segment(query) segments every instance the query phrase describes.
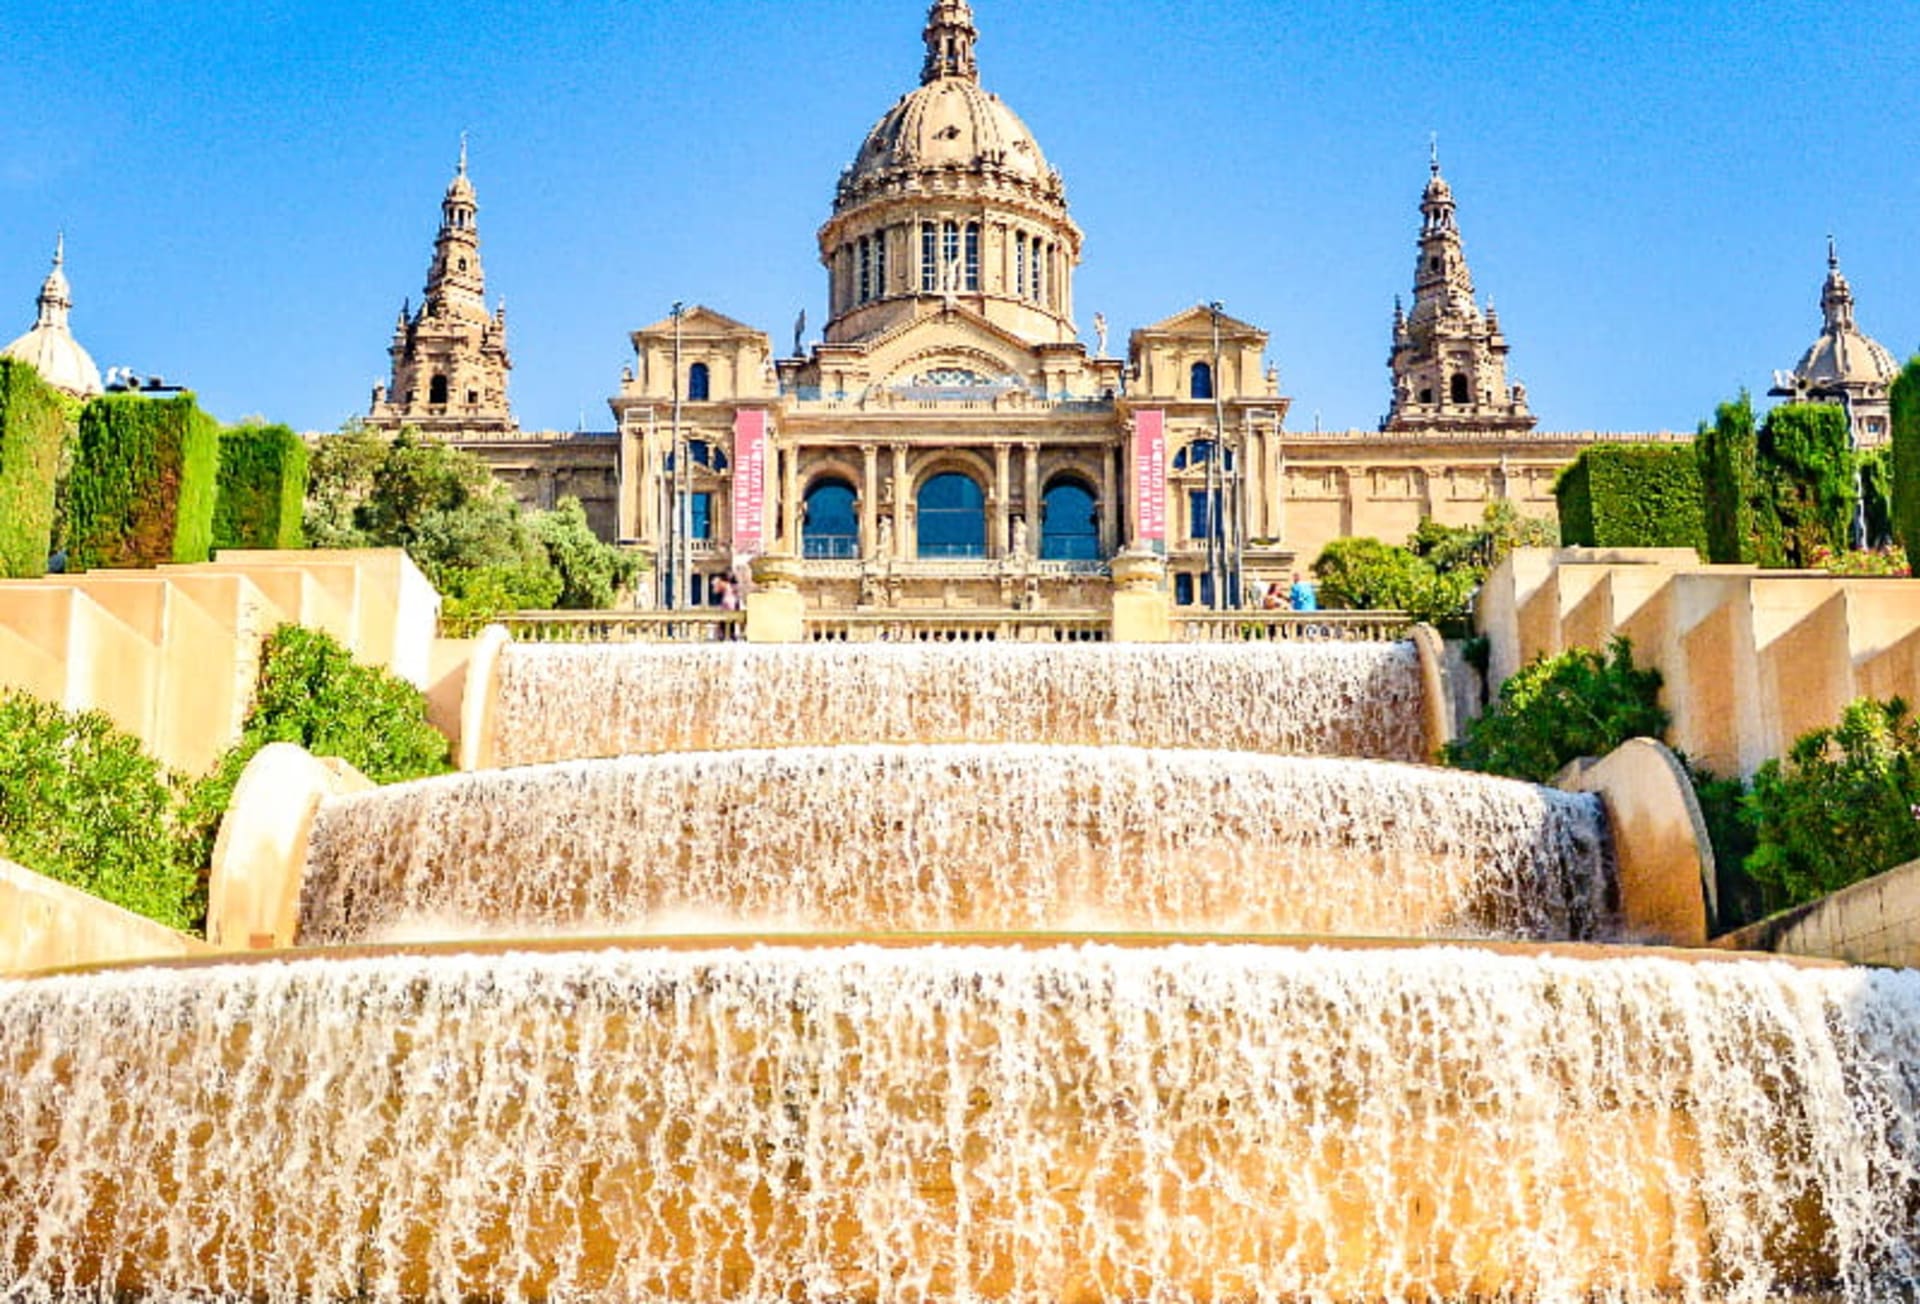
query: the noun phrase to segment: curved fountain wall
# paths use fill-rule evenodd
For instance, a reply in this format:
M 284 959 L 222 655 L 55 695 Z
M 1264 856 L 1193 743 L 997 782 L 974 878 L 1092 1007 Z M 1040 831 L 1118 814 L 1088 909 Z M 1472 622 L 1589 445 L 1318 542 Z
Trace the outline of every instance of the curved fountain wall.
M 1256 947 L 836 947 L 381 957 L 57 978 L 2 986 L 0 1137 L 17 1138 L 0 1176 L 0 1261 L 14 1284 L 57 1283 L 78 1266 L 106 1292 L 172 1299 L 244 1290 L 259 1298 L 615 1298 L 635 1301 L 1012 1299 L 1082 1304 L 1133 1299 L 1767 1299 L 1810 1281 L 1837 1283 L 1851 1300 L 1894 1298 L 1920 1275 L 1912 1233 L 1920 975 L 1760 965 L 1520 957 L 1441 949 L 1360 952 Z
M 867 743 L 1034 742 L 1215 749 L 1421 761 L 1427 754 L 1422 675 L 1412 643 L 1260 643 L 1187 646 L 1067 644 L 912 644 L 768 646 L 737 643 L 707 646 L 507 647 L 500 656 L 491 762 L 503 766 L 652 752 Z
M 460 775 L 328 800 L 313 830 L 298 938 L 305 944 L 574 931 L 650 932 L 726 928 L 921 932 L 1103 929 L 1395 936 L 1603 937 L 1613 933 L 1606 831 L 1598 799 L 1485 776 L 1379 762 L 1131 748 L 951 745 L 838 747 L 650 756 Z

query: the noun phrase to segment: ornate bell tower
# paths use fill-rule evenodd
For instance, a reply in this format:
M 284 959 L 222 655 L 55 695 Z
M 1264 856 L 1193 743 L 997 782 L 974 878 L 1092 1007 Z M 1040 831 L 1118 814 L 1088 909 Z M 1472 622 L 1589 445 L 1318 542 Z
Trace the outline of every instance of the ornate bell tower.
M 1461 239 L 1454 196 L 1440 169 L 1436 145 L 1421 206 L 1423 216 L 1411 314 L 1396 303 L 1390 361 L 1394 387 L 1392 403 L 1382 430 L 1465 429 L 1492 431 L 1531 430 L 1535 424 L 1522 385 L 1509 386 L 1505 375 L 1508 346 L 1491 303 L 1483 315 L 1476 305 L 1474 288 Z
M 477 198 L 467 173 L 467 148 L 463 136 L 456 174 L 443 197 L 441 222 L 422 303 L 416 313 L 409 304 L 402 307 L 390 347 L 391 385 L 376 386 L 367 424 L 386 429 L 409 424 L 432 433 L 505 432 L 518 429 L 507 399 L 508 357 L 504 303 L 490 314 L 485 303 L 485 283 L 477 225 Z

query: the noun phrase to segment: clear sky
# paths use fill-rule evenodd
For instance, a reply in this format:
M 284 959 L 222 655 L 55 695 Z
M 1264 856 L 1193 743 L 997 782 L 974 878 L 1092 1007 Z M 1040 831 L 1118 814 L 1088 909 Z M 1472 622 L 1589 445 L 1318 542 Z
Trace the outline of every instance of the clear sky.
M 1207 298 L 1268 330 L 1295 428 L 1373 427 L 1389 398 L 1385 357 L 1393 296 L 1409 292 L 1429 133 L 1438 131 L 1479 293 L 1496 299 L 1519 378 L 1547 429 L 1690 429 L 1719 400 L 1792 364 L 1817 332 L 1827 232 L 1836 232 L 1864 327 L 1904 359 L 1920 341 L 1920 6 L 1713 0 L 1302 0 L 974 0 L 983 81 L 1024 117 L 1059 171 L 1087 240 L 1075 297 L 1086 339 L 1096 310 L 1124 334 Z M 164 5 L 0 0 L 0 340 L 27 328 L 57 228 L 66 229 L 76 333 L 98 360 L 189 383 L 222 419 L 254 414 L 324 430 L 365 409 L 403 296 L 419 296 L 460 131 L 469 130 L 490 294 L 508 300 L 515 409 L 525 427 L 604 427 L 631 330 L 661 318 L 674 299 L 707 304 L 767 330 L 783 351 L 801 306 L 818 330 L 826 293 L 813 236 L 866 131 L 918 79 L 925 0 L 375 0 L 180 0 Z

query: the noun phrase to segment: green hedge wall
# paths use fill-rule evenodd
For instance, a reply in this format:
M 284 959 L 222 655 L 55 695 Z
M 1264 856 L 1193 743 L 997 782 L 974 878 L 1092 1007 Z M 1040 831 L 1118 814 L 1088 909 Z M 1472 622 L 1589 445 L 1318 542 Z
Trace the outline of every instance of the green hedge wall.
M 57 394 L 28 363 L 0 358 L 0 578 L 29 578 L 43 575 L 50 550 L 59 460 L 66 427 L 65 412 Z
M 1782 557 L 1778 564 L 1799 567 L 1812 565 L 1822 549 L 1835 555 L 1849 550 L 1857 495 L 1850 423 L 1845 410 L 1837 404 L 1788 403 L 1773 408 L 1759 432 L 1758 449 L 1762 477 L 1766 481 Z
M 219 427 L 188 394 L 164 400 L 129 394 L 104 396 L 90 401 L 81 415 L 77 448 L 61 499 L 70 561 L 77 567 L 137 567 L 206 560 L 210 552 L 219 472 Z
M 1602 445 L 1587 450 L 1557 478 L 1555 490 L 1559 505 L 1562 541 L 1569 546 L 1610 547 L 1705 547 L 1705 522 L 1701 481 L 1692 446 Z
M 308 451 L 304 442 L 285 425 L 231 427 L 223 432 L 220 443 L 218 496 L 213 523 L 213 548 L 294 549 L 304 546 L 301 521 L 308 479 Z
M 1912 559 L 1920 560 L 1920 355 L 1908 362 L 1890 390 L 1893 530 L 1896 540 Z

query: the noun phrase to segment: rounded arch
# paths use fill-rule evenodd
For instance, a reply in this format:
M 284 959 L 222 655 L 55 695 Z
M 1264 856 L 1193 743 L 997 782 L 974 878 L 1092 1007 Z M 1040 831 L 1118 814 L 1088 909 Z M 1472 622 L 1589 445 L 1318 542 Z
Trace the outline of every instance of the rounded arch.
M 958 469 L 940 469 L 922 480 L 915 497 L 916 511 L 917 554 L 922 558 L 974 558 L 987 556 L 985 496 L 981 481 Z
M 687 396 L 688 401 L 698 402 L 709 401 L 711 388 L 711 374 L 707 363 L 701 362 L 694 362 L 689 369 Z
M 442 406 L 448 403 L 450 383 L 448 377 L 443 374 L 436 374 L 431 378 L 429 388 L 429 404 L 436 406 Z
M 1470 386 L 1468 378 L 1463 372 L 1457 372 L 1452 375 L 1450 383 L 1450 399 L 1453 404 L 1463 405 L 1471 402 Z
M 1040 560 L 1095 561 L 1100 560 L 1099 507 L 1097 495 L 1089 482 L 1078 472 L 1059 472 L 1047 482 L 1041 501 Z
M 1214 458 L 1217 445 L 1211 437 L 1203 437 L 1189 442 L 1175 454 L 1172 465 L 1175 471 L 1203 470 Z M 1229 447 L 1224 450 L 1222 465 L 1226 471 L 1232 471 L 1237 467 L 1234 451 Z
M 916 349 L 879 366 L 876 371 L 887 378 L 882 383 L 887 387 L 915 386 L 922 376 L 941 371 L 969 372 L 984 378 L 993 386 L 1010 382 L 1025 383 L 1022 360 L 968 344 L 944 343 L 936 346 Z
M 1196 400 L 1208 400 L 1214 398 L 1214 376 L 1212 367 L 1209 362 L 1199 361 L 1193 363 L 1190 370 L 1190 398 Z
M 834 470 L 814 475 L 803 493 L 802 552 L 808 558 L 843 559 L 859 557 L 859 541 L 858 497 L 851 480 Z

